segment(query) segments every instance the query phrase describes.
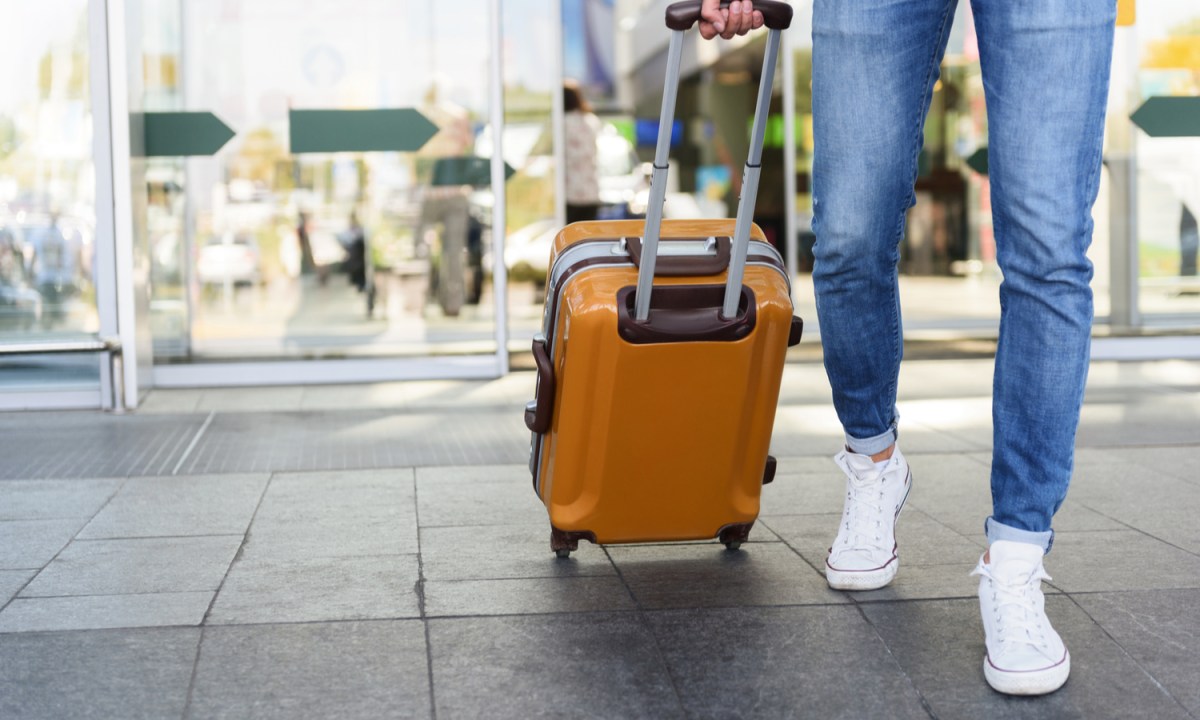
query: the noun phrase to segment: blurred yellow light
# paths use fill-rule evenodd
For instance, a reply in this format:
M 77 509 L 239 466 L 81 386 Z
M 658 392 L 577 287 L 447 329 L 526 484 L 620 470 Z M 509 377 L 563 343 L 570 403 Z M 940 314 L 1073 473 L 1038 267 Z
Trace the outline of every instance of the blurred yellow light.
M 1132 26 L 1135 22 L 1136 16 L 1136 12 L 1135 8 L 1136 0 L 1118 0 L 1117 5 L 1117 19 L 1116 24 L 1119 26 Z

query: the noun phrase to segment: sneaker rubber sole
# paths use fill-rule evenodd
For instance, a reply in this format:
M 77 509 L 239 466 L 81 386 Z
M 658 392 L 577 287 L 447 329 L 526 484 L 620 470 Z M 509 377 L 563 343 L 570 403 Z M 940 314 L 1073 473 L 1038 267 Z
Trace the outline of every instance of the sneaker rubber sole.
M 881 568 L 875 570 L 861 571 L 840 571 L 833 568 L 826 561 L 826 569 L 825 573 L 828 585 L 835 590 L 860 591 L 873 590 L 883 588 L 893 580 L 898 570 L 898 560 L 894 560 Z
M 1070 673 L 1070 656 L 1068 651 L 1061 662 L 1048 668 L 1032 671 L 1006 671 L 995 668 L 985 655 L 983 668 L 986 681 L 996 691 L 1003 694 L 1029 696 L 1049 694 L 1061 688 L 1066 682 Z
M 862 571 L 846 571 L 838 570 L 830 566 L 827 557 L 825 574 L 828 584 L 832 589 L 848 591 L 866 591 L 880 589 L 891 583 L 898 571 L 899 562 L 898 556 L 894 556 L 890 562 L 877 569 Z M 906 479 L 908 486 L 896 512 L 895 519 L 896 524 L 902 512 L 912 488 L 912 475 L 911 469 Z

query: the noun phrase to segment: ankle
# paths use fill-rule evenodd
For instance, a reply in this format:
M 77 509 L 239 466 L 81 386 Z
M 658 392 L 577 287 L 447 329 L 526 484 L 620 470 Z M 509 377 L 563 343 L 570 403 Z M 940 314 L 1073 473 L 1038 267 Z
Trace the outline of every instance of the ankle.
M 871 455 L 871 460 L 877 463 L 886 461 L 890 459 L 894 453 L 896 445 L 893 444 L 881 452 Z

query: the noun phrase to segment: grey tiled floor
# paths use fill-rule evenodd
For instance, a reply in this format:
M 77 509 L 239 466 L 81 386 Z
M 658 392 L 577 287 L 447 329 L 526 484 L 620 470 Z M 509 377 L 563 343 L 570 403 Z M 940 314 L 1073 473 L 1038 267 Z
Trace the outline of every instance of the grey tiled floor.
M 1012 699 L 992 693 L 981 678 L 982 639 L 969 571 L 983 548 L 981 521 L 990 510 L 990 362 L 973 360 L 908 363 L 901 378 L 902 446 L 914 466 L 915 488 L 898 530 L 903 568 L 892 587 L 871 593 L 834 593 L 820 572 L 844 490 L 830 456 L 840 441 L 821 367 L 788 365 L 772 447 L 781 462 L 749 544 L 734 554 L 713 543 L 597 547 L 585 544 L 567 561 L 549 554 L 545 514 L 530 489 L 521 409 L 534 377 L 522 372 L 491 382 L 435 382 L 337 388 L 154 392 L 140 411 L 127 417 L 58 412 L 0 416 L 0 718 L 511 718 L 544 717 L 615 718 L 1063 718 L 1200 718 L 1200 474 L 1200 368 L 1186 363 L 1096 364 L 1091 373 L 1071 494 L 1056 519 L 1057 541 L 1048 562 L 1048 609 L 1071 649 L 1074 668 L 1068 686 L 1046 699 Z

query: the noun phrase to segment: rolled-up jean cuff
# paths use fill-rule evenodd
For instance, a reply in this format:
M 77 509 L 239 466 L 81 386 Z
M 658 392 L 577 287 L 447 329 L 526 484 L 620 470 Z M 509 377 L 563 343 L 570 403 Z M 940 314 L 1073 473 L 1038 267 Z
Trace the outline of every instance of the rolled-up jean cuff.
M 1052 530 L 1041 532 L 1028 531 L 1012 527 L 999 522 L 989 516 L 985 522 L 985 532 L 989 545 L 994 542 L 1000 540 L 1026 543 L 1038 545 L 1043 548 L 1044 554 L 1049 553 L 1053 543 L 1054 534 Z
M 897 426 L 893 423 L 893 426 L 883 433 L 873 437 L 864 439 L 855 438 L 847 434 L 845 435 L 846 447 L 856 454 L 874 455 L 887 449 L 897 442 L 898 436 Z

